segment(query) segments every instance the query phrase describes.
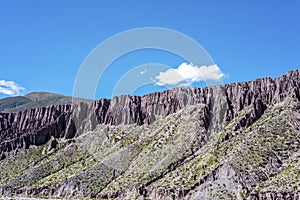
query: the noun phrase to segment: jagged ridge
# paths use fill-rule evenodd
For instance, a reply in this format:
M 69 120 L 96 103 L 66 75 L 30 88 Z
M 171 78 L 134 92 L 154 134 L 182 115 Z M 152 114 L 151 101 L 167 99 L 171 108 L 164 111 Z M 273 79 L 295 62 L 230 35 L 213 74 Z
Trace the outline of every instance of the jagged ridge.
M 226 99 L 223 103 L 226 107 L 225 120 L 230 121 L 245 107 L 252 105 L 253 110 L 246 119 L 241 120 L 239 127 L 245 127 L 252 123 L 261 116 L 268 105 L 280 102 L 284 100 L 289 93 L 299 100 L 299 70 L 295 70 L 275 79 L 267 78 L 258 79 L 254 81 L 239 83 L 228 84 L 221 87 L 195 88 L 191 89 L 181 88 L 146 95 L 141 97 L 126 95 L 115 97 L 111 100 L 103 99 L 90 104 L 86 103 L 81 103 L 72 107 L 71 105 L 61 105 L 51 106 L 23 111 L 16 113 L 0 113 L 0 142 L 1 140 L 0 152 L 1 158 L 5 157 L 4 152 L 8 152 L 19 147 L 43 144 L 49 140 L 50 136 L 70 138 L 76 134 L 77 129 L 78 135 L 84 131 L 88 131 L 95 127 L 96 123 L 101 123 L 113 125 L 128 124 L 150 124 L 158 118 L 167 116 L 187 106 L 204 103 L 211 109 L 217 97 Z M 86 118 L 91 121 L 84 122 Z M 76 123 L 77 127 L 74 127 Z

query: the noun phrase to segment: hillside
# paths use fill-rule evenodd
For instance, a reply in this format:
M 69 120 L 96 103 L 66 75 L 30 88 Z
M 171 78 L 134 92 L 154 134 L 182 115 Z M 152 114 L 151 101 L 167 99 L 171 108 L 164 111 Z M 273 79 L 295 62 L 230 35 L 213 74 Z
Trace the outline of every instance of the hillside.
M 127 95 L 86 103 L 80 103 L 76 105 L 55 105 L 12 113 L 0 113 L 0 194 L 5 196 L 46 197 L 68 199 L 89 198 L 102 199 L 249 199 L 253 200 L 268 199 L 300 199 L 300 71 L 296 70 L 274 79 L 265 78 L 252 81 L 205 88 L 197 88 L 189 89 L 179 88 L 158 93 L 149 94 L 141 97 Z
M 10 97 L 0 99 L 0 112 L 17 112 L 29 109 L 43 107 L 51 105 L 56 105 L 71 104 L 72 102 L 72 97 L 70 97 L 58 94 L 45 92 L 34 92 L 28 94 L 24 96 Z

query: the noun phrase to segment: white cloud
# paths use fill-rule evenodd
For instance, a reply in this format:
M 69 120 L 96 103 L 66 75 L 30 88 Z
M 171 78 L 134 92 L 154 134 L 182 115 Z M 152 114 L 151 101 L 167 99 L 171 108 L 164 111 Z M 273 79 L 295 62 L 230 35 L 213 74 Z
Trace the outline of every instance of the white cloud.
M 183 63 L 176 69 L 168 69 L 168 70 L 164 72 L 160 72 L 160 74 L 154 78 L 157 80 L 156 85 L 160 86 L 169 85 L 185 84 L 188 83 L 190 84 L 194 82 L 207 81 L 220 81 L 221 79 L 224 75 L 221 71 L 219 67 L 217 65 L 203 66 L 195 66 L 192 64 Z
M 2 94 L 10 96 L 15 96 L 20 94 L 20 92 L 25 90 L 26 89 L 22 87 L 13 81 L 0 80 L 0 94 Z
M 140 75 L 144 75 L 147 71 L 147 69 L 146 69 L 142 71 L 141 70 Z

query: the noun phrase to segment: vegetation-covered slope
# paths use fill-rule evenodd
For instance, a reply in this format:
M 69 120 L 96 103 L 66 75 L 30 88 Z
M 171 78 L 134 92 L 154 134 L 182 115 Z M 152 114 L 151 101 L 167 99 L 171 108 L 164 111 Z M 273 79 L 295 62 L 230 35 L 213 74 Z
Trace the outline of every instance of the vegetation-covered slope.
M 300 125 L 299 104 L 288 97 L 284 102 L 275 105 L 267 109 L 262 117 L 247 128 L 235 130 L 237 125 L 248 112 L 247 107 L 233 120 L 219 132 L 211 134 L 209 138 L 205 137 L 205 130 L 200 126 L 203 112 L 205 105 L 191 106 L 167 117 L 156 121 L 148 126 L 127 125 L 121 126 L 98 125 L 96 129 L 71 140 L 53 139 L 46 144 L 38 147 L 33 146 L 15 155 L 11 153 L 9 157 L 1 161 L 0 181 L 3 193 L 12 189 L 17 193 L 42 196 L 54 196 L 66 198 L 118 198 L 133 199 L 141 197 L 155 199 L 232 199 L 257 198 L 257 194 L 270 191 L 278 192 L 283 191 L 296 192 L 300 190 L 300 161 L 299 157 L 300 153 L 299 129 Z

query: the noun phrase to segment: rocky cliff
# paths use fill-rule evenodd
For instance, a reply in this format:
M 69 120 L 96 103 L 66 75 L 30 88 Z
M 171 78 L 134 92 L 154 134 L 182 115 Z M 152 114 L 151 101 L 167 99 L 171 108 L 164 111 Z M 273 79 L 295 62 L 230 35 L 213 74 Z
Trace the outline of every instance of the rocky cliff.
M 194 118 L 193 141 L 187 142 L 194 147 L 185 151 L 190 152 L 182 157 L 169 162 L 175 164 L 176 168 L 189 159 L 197 156 L 193 153 L 201 150 L 221 132 L 228 129 L 224 137 L 220 142 L 225 141 L 232 137 L 233 133 L 238 133 L 245 130 L 261 119 L 267 109 L 271 109 L 276 105 L 282 104 L 288 101 L 297 107 L 300 97 L 299 91 L 300 87 L 300 70 L 289 71 L 284 75 L 274 79 L 268 78 L 263 78 L 252 81 L 205 88 L 181 88 L 140 96 L 123 95 L 110 100 L 103 99 L 89 103 L 82 102 L 71 105 L 56 105 L 32 109 L 14 113 L 0 113 L 0 158 L 3 162 L 12 156 L 18 156 L 18 152 L 33 147 L 45 146 L 50 142 L 55 140 L 67 141 L 72 138 L 80 138 L 89 131 L 93 131 L 100 125 L 111 127 L 133 126 L 150 127 L 154 124 L 162 121 L 168 116 L 172 116 L 184 110 L 198 105 Z M 50 195 L 55 194 L 69 196 L 75 189 L 67 192 L 74 180 L 70 178 L 70 182 L 61 185 L 56 189 L 51 190 Z M 254 199 L 269 199 L 267 192 L 251 196 Z M 16 182 L 7 182 L 7 188 L 18 188 L 23 186 L 16 187 Z M 110 171 L 116 178 L 118 173 L 123 174 L 125 169 Z M 293 121 L 295 131 L 300 129 L 297 122 Z M 158 180 L 153 179 L 147 185 L 152 185 Z M 119 136 L 115 140 L 122 141 L 124 136 Z M 136 190 L 143 191 L 147 184 Z M 245 184 L 241 188 L 254 188 Z M 99 197 L 110 196 L 102 192 Z M 112 193 L 113 197 L 124 193 Z M 207 191 L 207 187 L 201 186 L 203 191 Z M 80 193 L 85 194 L 87 192 L 75 190 Z M 277 197 L 280 193 L 272 195 Z

